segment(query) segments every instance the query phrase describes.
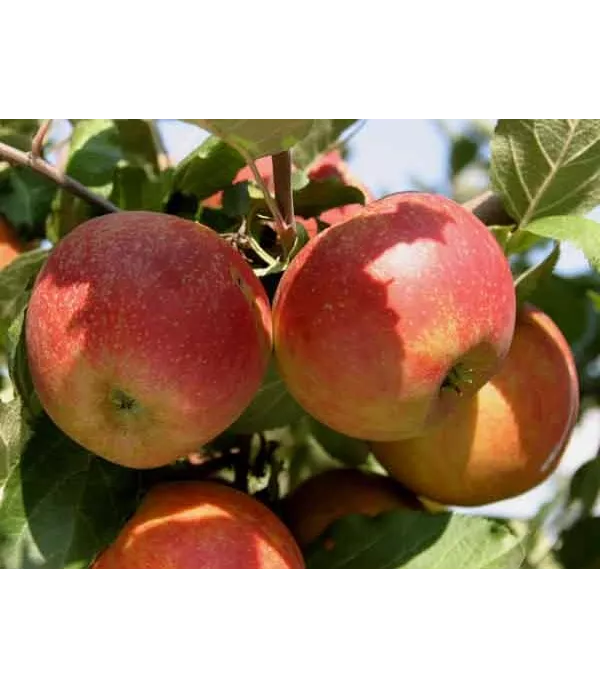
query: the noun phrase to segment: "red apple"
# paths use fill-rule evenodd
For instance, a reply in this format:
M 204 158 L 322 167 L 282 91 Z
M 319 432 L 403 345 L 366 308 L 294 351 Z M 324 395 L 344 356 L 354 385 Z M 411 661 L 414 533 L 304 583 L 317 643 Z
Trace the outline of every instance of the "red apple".
M 26 318 L 26 342 L 33 381 L 46 412 L 64 432 L 92 452 L 118 464 L 136 468 L 148 468 L 167 464 L 193 451 L 226 429 L 244 410 L 260 386 L 272 349 L 269 302 L 263 287 L 241 256 L 214 231 L 187 220 L 163 214 L 137 211 L 115 213 L 84 222 L 56 245 L 35 283 Z
M 525 307 L 519 312 L 512 346 L 502 368 L 473 398 L 462 400 L 455 412 L 427 435 L 401 442 L 371 444 L 374 454 L 391 475 L 413 490 L 435 501 L 452 505 L 480 505 L 516 496 L 536 486 L 547 478 L 557 466 L 577 419 L 579 400 L 577 372 L 570 348 L 559 329 L 546 314 L 532 307 Z
M 296 540 L 303 546 L 308 545 L 319 537 L 334 521 L 351 514 L 359 514 L 374 516 L 387 511 L 401 509 L 424 510 L 417 498 L 396 482 L 388 477 L 355 469 L 335 469 L 323 472 L 306 480 L 284 500 L 284 518 Z
M 361 213 L 323 232 L 305 246 L 292 263 L 279 284 L 273 307 L 274 343 L 279 370 L 292 395 L 315 418 L 339 432 L 362 439 L 384 441 L 421 435 L 438 422 L 464 397 L 472 396 L 498 369 L 510 346 L 515 322 L 515 294 L 509 265 L 491 232 L 476 217 L 456 203 L 441 196 L 424 193 L 395 194 L 367 205 Z
M 96 560 L 91 568 L 132 569 L 148 568 L 159 569 L 223 569 L 227 568 L 248 569 L 298 569 L 306 567 L 297 544 L 284 524 L 265 506 L 250 496 L 224 485 L 207 482 L 167 483 L 152 488 L 147 494 L 135 514 L 126 524 L 115 541 Z

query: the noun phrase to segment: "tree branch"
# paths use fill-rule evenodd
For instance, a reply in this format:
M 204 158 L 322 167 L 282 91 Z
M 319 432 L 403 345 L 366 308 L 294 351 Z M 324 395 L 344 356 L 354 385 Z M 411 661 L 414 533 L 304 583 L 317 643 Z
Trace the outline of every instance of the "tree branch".
M 487 191 L 464 203 L 463 207 L 470 211 L 482 221 L 485 225 L 511 225 L 515 224 L 515 220 L 507 213 L 499 196 L 491 191 Z
M 42 158 L 43 154 L 43 145 L 51 124 L 52 122 L 51 118 L 43 121 L 35 135 L 32 141 L 31 148 L 31 155 L 35 158 Z
M 44 176 L 75 195 L 106 212 L 118 212 L 119 208 L 100 196 L 95 194 L 80 183 L 33 153 L 27 153 L 0 142 L 0 160 L 4 160 L 10 164 L 19 166 L 28 167 L 38 174 Z

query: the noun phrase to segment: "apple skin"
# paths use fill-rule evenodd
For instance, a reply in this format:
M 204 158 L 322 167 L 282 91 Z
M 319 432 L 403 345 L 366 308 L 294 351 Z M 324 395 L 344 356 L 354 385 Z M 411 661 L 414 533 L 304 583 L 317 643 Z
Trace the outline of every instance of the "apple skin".
M 299 547 L 286 527 L 266 506 L 246 494 L 221 484 L 206 482 L 182 482 L 157 485 L 148 492 L 135 514 L 125 525 L 115 541 L 96 560 L 91 568 L 134 569 L 146 568 L 163 569 L 227 569 L 297 569 L 306 568 Z
M 300 546 L 307 546 L 318 538 L 334 521 L 351 514 L 375 516 L 386 511 L 401 509 L 424 510 L 423 506 L 416 497 L 392 479 L 381 475 L 348 468 L 328 470 L 306 480 L 283 501 L 283 518 Z
M 474 215 L 449 199 L 433 194 L 411 192 L 392 195 L 368 204 L 359 214 L 320 233 L 299 252 L 280 282 L 273 303 L 274 346 L 279 371 L 291 394 L 315 419 L 348 436 L 375 441 L 390 441 L 421 435 L 447 415 L 462 397 L 471 396 L 491 378 L 508 352 L 514 329 L 516 302 L 510 266 L 491 232 Z M 447 384 L 450 373 L 458 384 Z
M 0 269 L 4 268 L 25 250 L 8 221 L 0 214 Z
M 162 466 L 194 451 L 227 428 L 240 415 L 256 393 L 265 374 L 271 350 L 271 324 L 268 298 L 261 284 L 241 256 L 214 231 L 190 221 L 159 213 L 131 211 L 111 214 L 84 222 L 57 244 L 36 280 L 26 316 L 26 343 L 33 382 L 45 410 L 63 432 L 95 454 L 132 469 Z
M 473 398 L 464 400 L 452 415 L 426 436 L 401 442 L 371 444 L 376 457 L 392 476 L 421 495 L 444 504 L 460 506 L 477 506 L 517 496 L 536 486 L 550 476 L 559 462 L 577 419 L 579 406 L 579 388 L 576 368 L 569 345 L 554 322 L 539 309 L 527 305 L 519 310 L 512 346 L 502 368 Z

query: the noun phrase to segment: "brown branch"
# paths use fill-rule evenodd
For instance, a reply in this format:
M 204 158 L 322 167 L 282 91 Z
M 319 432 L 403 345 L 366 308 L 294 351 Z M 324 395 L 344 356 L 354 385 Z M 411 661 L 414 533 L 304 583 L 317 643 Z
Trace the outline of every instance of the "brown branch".
M 464 203 L 463 207 L 470 211 L 482 221 L 485 225 L 511 225 L 515 224 L 514 219 L 507 213 L 499 196 L 491 191 L 487 191 Z
M 66 175 L 54 166 L 32 153 L 27 153 L 0 142 L 0 160 L 4 160 L 10 164 L 20 166 L 28 167 L 38 174 L 44 176 L 80 198 L 100 208 L 106 212 L 118 212 L 119 208 L 100 196 L 97 195 L 76 180 Z
M 52 121 L 50 118 L 42 122 L 33 138 L 31 146 L 31 155 L 35 158 L 41 158 L 43 155 L 43 147 L 45 139 L 50 128 Z

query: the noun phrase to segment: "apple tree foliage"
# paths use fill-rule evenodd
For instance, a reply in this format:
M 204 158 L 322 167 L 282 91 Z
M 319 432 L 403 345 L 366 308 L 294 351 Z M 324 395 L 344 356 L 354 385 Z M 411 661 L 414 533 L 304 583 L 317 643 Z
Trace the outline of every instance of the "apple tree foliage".
M 138 472 L 108 463 L 67 438 L 43 412 L 29 377 L 22 325 L 33 281 L 55 243 L 84 220 L 105 211 L 28 168 L 3 162 L 0 148 L 0 211 L 30 248 L 0 272 L 0 345 L 2 361 L 0 416 L 0 567 L 86 567 L 113 539 L 149 487 L 158 482 L 219 476 L 264 501 L 277 513 L 282 495 L 324 467 L 358 466 L 380 471 L 366 444 L 340 434 L 315 421 L 291 398 L 272 363 L 257 395 L 241 417 L 209 445 L 198 448 L 198 461 L 182 458 L 166 468 Z M 512 265 L 518 298 L 535 303 L 553 318 L 569 341 L 576 358 L 581 390 L 581 414 L 600 405 L 600 225 L 585 215 L 600 204 L 600 120 L 499 120 L 492 129 L 485 121 L 472 120 L 459 136 L 437 122 L 448 143 L 447 180 L 435 190 L 473 207 L 501 243 Z M 282 273 L 308 237 L 300 222 L 291 252 L 280 252 L 273 229 L 272 200 L 255 180 L 234 182 L 238 171 L 258 157 L 290 151 L 294 171 L 291 177 L 295 214 L 327 226 L 318 216 L 328 209 L 364 201 L 363 191 L 335 178 L 312 181 L 305 171 L 319 155 L 337 145 L 343 152 L 360 124 L 359 120 L 186 120 L 212 133 L 176 166 L 168 164 L 154 120 L 71 120 L 68 139 L 45 143 L 44 157 L 117 208 L 160 211 L 198 220 L 224 235 L 244 253 L 272 297 Z M 554 498 L 529 520 L 491 518 L 453 510 L 436 513 L 392 511 L 373 518 L 352 514 L 339 520 L 304 551 L 308 567 L 437 568 L 600 567 L 600 517 L 595 510 L 600 490 L 600 452 L 591 446 L 587 460 L 570 479 L 563 479 Z M 28 152 L 40 120 L 0 120 L 0 143 Z M 555 270 L 564 241 L 582 249 L 591 269 L 575 276 L 557 275 Z M 470 205 L 469 200 L 487 189 L 490 196 Z M 207 203 L 217 193 L 219 203 Z

